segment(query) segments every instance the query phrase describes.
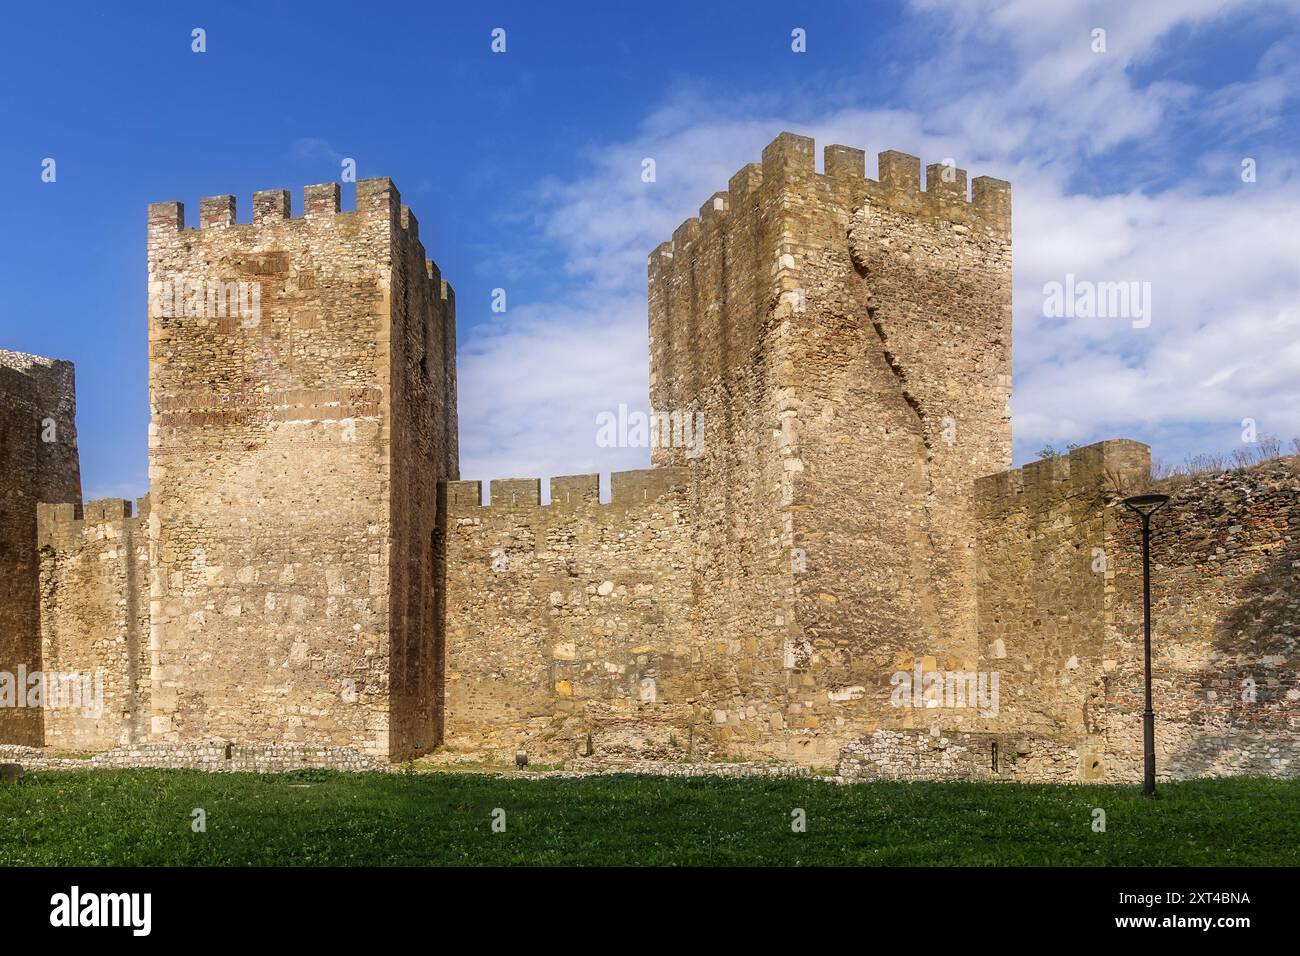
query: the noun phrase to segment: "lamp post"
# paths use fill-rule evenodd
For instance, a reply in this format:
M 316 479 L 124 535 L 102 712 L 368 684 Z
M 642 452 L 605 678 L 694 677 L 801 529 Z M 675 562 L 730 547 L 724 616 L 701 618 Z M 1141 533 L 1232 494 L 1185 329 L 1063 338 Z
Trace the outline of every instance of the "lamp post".
M 1125 498 L 1124 503 L 1141 517 L 1142 525 L 1145 691 L 1145 708 L 1143 712 L 1144 734 L 1144 779 L 1143 794 L 1154 797 L 1156 791 L 1154 719 L 1151 684 L 1151 609 L 1150 586 L 1150 519 L 1155 512 L 1168 503 L 1170 496 L 1162 494 L 1144 494 Z

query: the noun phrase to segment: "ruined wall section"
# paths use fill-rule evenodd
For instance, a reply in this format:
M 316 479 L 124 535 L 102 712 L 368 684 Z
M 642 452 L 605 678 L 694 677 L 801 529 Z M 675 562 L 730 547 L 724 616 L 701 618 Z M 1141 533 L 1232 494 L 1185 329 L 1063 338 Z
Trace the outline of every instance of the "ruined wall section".
M 0 672 L 16 678 L 20 666 L 31 672 L 42 670 L 39 623 L 39 562 L 37 550 L 37 504 L 42 501 L 80 503 L 81 491 L 75 420 L 76 404 L 74 370 L 71 363 L 0 349 L 0 582 Z M 43 740 L 42 716 L 39 709 L 15 706 L 0 707 L 0 742 L 40 746 Z
M 925 781 L 946 780 L 951 781 L 990 780 L 1061 784 L 1078 783 L 1081 756 L 1076 748 L 1058 739 L 1038 737 L 1021 731 L 994 732 L 974 730 L 953 730 L 936 725 L 929 728 L 874 731 L 859 742 L 845 746 L 839 757 L 838 776 L 847 783 L 882 780 Z
M 1145 444 L 1113 439 L 986 477 L 976 483 L 979 671 L 999 675 L 996 714 L 968 715 L 966 726 L 982 730 L 1014 731 L 1077 743 L 1082 753 L 1080 771 L 1089 779 L 1099 776 L 1102 768 L 1091 766 L 1104 747 L 1100 717 L 1104 703 L 1103 644 L 1116 566 L 1106 542 L 1117 522 L 1125 518 L 1117 510 L 1117 495 L 1149 478 L 1150 454 Z
M 538 479 L 491 481 L 491 504 L 482 506 L 480 481 L 452 481 L 441 485 L 446 517 L 446 745 L 450 751 L 510 758 L 520 749 L 536 760 L 556 760 L 589 754 L 681 756 L 709 753 L 708 715 L 697 706 L 705 681 L 691 636 L 693 554 L 684 471 L 672 467 L 613 474 L 611 503 L 600 504 L 597 474 L 551 478 L 551 504 L 542 507 Z
M 406 499 L 407 478 L 424 461 L 445 456 L 422 431 L 433 412 L 397 424 L 396 395 L 419 401 L 405 374 L 409 320 L 442 294 L 415 285 L 432 281 L 413 241 L 401 237 L 399 196 L 388 179 L 359 181 L 356 212 L 340 213 L 337 184 L 307 187 L 303 217 L 291 218 L 288 192 L 274 189 L 253 196 L 253 223 L 236 223 L 233 196 L 202 200 L 199 229 L 184 229 L 181 203 L 154 204 L 149 213 L 150 345 L 151 737 L 165 742 L 228 736 L 252 742 L 316 741 L 385 756 L 404 756 L 430 720 L 416 716 L 407 694 L 393 715 L 394 667 L 420 669 L 427 628 L 394 621 L 393 564 L 415 577 L 411 558 L 432 506 Z M 257 315 L 221 307 L 202 295 L 233 282 L 259 293 Z M 395 685 L 419 688 L 423 679 L 402 674 Z
M 118 498 L 88 502 L 80 519 L 73 503 L 39 505 L 37 543 L 40 550 L 40 633 L 45 683 L 44 742 L 47 747 L 76 751 L 100 751 L 139 743 L 147 738 L 150 688 L 148 649 L 148 497 L 140 499 L 138 516 L 133 516 L 131 503 Z
M 1152 518 L 1153 701 L 1156 717 L 1157 768 L 1162 776 L 1189 777 L 1240 774 L 1295 776 L 1300 772 L 1300 458 L 1289 457 L 1238 470 L 1158 483 L 1154 490 L 1172 494 L 1171 503 Z M 1107 742 L 1107 779 L 1135 781 L 1141 778 L 1143 682 L 1140 526 L 1137 518 L 1121 506 L 1109 526 L 1106 548 L 1114 566 L 1111 609 L 1105 618 L 1104 667 L 1105 702 L 1098 722 Z

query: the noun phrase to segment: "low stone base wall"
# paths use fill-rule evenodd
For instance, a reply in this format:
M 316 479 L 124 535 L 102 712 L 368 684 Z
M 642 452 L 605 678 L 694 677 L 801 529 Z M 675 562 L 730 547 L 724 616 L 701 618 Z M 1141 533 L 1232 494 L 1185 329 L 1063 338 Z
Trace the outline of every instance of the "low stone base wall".
M 278 773 L 304 769 L 326 769 L 346 772 L 403 770 L 406 765 L 386 763 L 345 748 L 316 748 L 300 745 L 242 745 L 221 741 L 184 744 L 150 744 L 118 749 L 81 758 L 44 749 L 17 745 L 0 745 L 0 763 L 18 763 L 28 770 L 65 770 L 149 768 L 160 769 L 188 769 L 216 772 Z M 808 778 L 808 767 L 784 764 L 695 762 L 656 760 L 583 758 L 565 762 L 564 769 L 523 773 L 494 771 L 490 775 L 524 779 L 577 778 L 601 775 L 624 774 L 683 777 L 770 778 Z M 464 772 L 481 772 L 468 767 Z
M 293 744 L 238 744 L 232 741 L 212 741 L 177 744 L 150 743 L 115 749 L 83 758 L 73 757 L 47 749 L 0 744 L 0 762 L 21 764 L 25 769 L 58 770 L 125 768 L 189 769 L 217 772 L 277 773 L 305 769 L 327 769 L 343 771 L 373 771 L 390 769 L 390 764 L 351 749 Z
M 1085 783 L 1134 784 L 1142 782 L 1141 724 L 1130 720 L 1123 733 L 1113 735 L 1131 745 L 1122 752 L 1107 744 L 1108 738 L 1100 735 L 1069 741 L 1031 735 L 927 730 L 879 730 L 841 749 L 837 774 L 846 782 L 877 780 L 931 781 L 954 780 L 1002 780 L 1029 783 Z M 1157 727 L 1157 780 L 1165 781 L 1245 775 L 1290 778 L 1300 772 L 1300 745 L 1289 739 L 1273 739 L 1258 733 L 1214 736 L 1203 731 L 1196 747 L 1189 746 L 1171 755 L 1164 751 L 1167 740 L 1176 739 L 1177 725 L 1164 724 Z M 993 748 L 997 744 L 997 767 L 994 771 Z
M 836 777 L 815 777 L 807 766 L 753 762 L 701 762 L 596 756 L 567 760 L 559 770 L 500 774 L 525 779 L 622 774 L 680 777 L 765 778 L 813 778 L 849 784 L 870 781 L 1000 781 L 1030 783 L 1135 783 L 1141 780 L 1140 755 L 1103 755 L 1096 740 L 1073 744 L 1048 738 L 1009 734 L 911 729 L 877 731 L 840 750 Z M 238 744 L 232 741 L 215 740 L 195 743 L 148 743 L 81 757 L 45 748 L 0 743 L 0 763 L 16 763 L 28 770 L 69 770 L 142 768 L 199 770 L 213 772 L 281 773 L 304 769 L 326 769 L 347 772 L 400 771 L 408 765 L 389 763 L 351 749 L 293 744 Z M 1294 776 L 1297 763 L 1280 744 L 1265 741 L 1233 762 L 1210 767 L 1202 766 L 1161 768 L 1160 780 L 1252 774 L 1282 777 Z M 467 766 L 464 772 L 484 772 Z
M 841 749 L 837 773 L 845 783 L 876 780 L 917 781 L 997 780 L 1044 783 L 1083 782 L 1084 774 L 1078 749 L 1057 741 L 1040 738 L 972 732 L 948 732 L 921 729 L 879 730 Z
M 807 766 L 745 762 L 737 763 L 716 763 L 680 762 L 656 760 L 576 759 L 566 763 L 564 773 L 573 772 L 581 774 L 616 774 L 620 773 L 678 777 L 694 777 L 707 776 L 733 778 L 805 778 L 811 776 Z
M 1199 724 L 1158 719 L 1156 727 L 1157 779 L 1217 778 L 1248 775 L 1286 779 L 1300 776 L 1300 717 L 1293 717 L 1284 724 L 1274 722 L 1257 726 Z M 1107 726 L 1107 737 L 1112 743 L 1106 754 L 1107 778 L 1115 782 L 1139 782 L 1143 774 L 1142 729 L 1140 716 L 1126 716 L 1123 720 L 1113 719 Z

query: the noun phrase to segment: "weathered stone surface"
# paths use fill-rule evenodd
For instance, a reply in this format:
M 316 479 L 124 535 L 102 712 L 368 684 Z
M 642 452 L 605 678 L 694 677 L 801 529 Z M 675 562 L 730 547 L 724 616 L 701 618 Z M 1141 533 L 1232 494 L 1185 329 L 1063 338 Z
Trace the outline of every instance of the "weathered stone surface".
M 37 536 L 37 507 L 39 502 L 62 502 L 70 511 L 80 507 L 81 492 L 75 420 L 74 370 L 71 363 L 0 349 L 0 673 L 17 677 L 20 670 L 41 671 Z M 0 706 L 0 740 L 39 745 L 44 736 L 42 710 L 10 705 Z
M 995 780 L 1044 783 L 1069 783 L 1081 780 L 1079 751 L 1064 741 L 1018 733 L 1002 734 L 934 729 L 879 730 L 840 750 L 837 774 L 846 783 L 886 780 L 920 781 L 927 780 Z
M 86 503 L 81 520 L 73 517 L 70 506 L 38 504 L 37 542 L 40 549 L 40 630 L 42 670 L 48 678 L 72 692 L 58 702 L 47 701 L 43 711 L 45 744 L 72 750 L 104 750 L 146 739 L 152 687 L 148 655 L 149 593 L 148 497 L 140 500 L 138 516 L 133 517 L 131 503 L 117 498 Z M 80 700 L 65 698 L 79 693 Z
M 1143 658 L 1140 523 L 1120 497 L 1150 484 L 1148 450 L 1137 442 L 1109 441 L 982 480 L 976 486 L 982 521 L 978 538 L 981 667 L 1001 670 L 1001 707 L 988 728 L 1029 732 L 1068 740 L 1090 754 L 1084 779 L 1134 781 L 1142 777 Z M 1176 777 L 1245 773 L 1292 776 L 1300 769 L 1300 537 L 1300 459 L 1291 457 L 1223 473 L 1162 482 L 1154 487 L 1172 495 L 1171 503 L 1152 520 L 1153 684 L 1158 770 Z
M 680 469 L 666 468 L 615 476 L 625 494 L 607 505 L 594 496 L 564 495 L 564 479 L 555 479 L 548 507 L 493 482 L 492 505 L 479 505 L 479 482 L 461 482 L 447 489 L 446 634 L 446 746 L 457 751 L 494 753 L 505 760 L 522 748 L 538 759 L 565 759 L 589 752 L 593 746 L 629 754 L 633 746 L 613 744 L 616 726 L 635 727 L 628 733 L 656 752 L 690 752 L 694 709 L 688 705 L 696 680 L 690 655 L 690 544 Z
M 708 441 L 694 458 L 677 448 L 655 449 L 655 465 L 687 465 L 692 473 L 694 630 L 700 705 L 713 714 L 712 735 L 725 750 L 830 766 L 841 747 L 877 724 L 911 720 L 890 705 L 890 675 L 922 657 L 960 665 L 976 657 L 972 485 L 976 477 L 1009 465 L 1010 321 L 1009 199 L 998 206 L 919 186 L 919 160 L 898 153 L 882 154 L 880 181 L 866 180 L 860 150 L 827 146 L 826 175 L 815 173 L 813 141 L 784 133 L 763 152 L 763 161 L 733 176 L 724 208 L 684 225 L 650 258 L 651 402 L 655 409 L 700 409 Z
M 9 757 L 22 760 L 28 768 L 42 770 L 126 769 L 132 768 L 189 769 L 222 772 L 278 773 L 306 769 L 327 769 L 351 772 L 387 770 L 394 766 L 387 761 L 347 748 L 292 744 L 241 745 L 232 741 L 212 740 L 180 743 L 143 743 L 112 749 L 86 757 L 69 756 L 58 751 L 27 747 L 0 745 L 0 758 Z

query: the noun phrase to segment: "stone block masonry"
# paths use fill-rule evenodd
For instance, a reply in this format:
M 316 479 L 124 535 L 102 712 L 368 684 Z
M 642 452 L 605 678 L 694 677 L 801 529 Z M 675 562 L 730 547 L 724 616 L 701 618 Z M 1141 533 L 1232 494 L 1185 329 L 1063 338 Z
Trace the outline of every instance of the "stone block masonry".
M 690 422 L 691 439 L 656 444 L 648 470 L 613 474 L 611 502 L 601 504 L 597 475 L 554 477 L 545 507 L 538 479 L 493 480 L 484 506 L 481 482 L 459 480 L 454 295 L 420 244 L 418 223 L 388 179 L 359 182 L 356 212 L 340 212 L 337 186 L 308 186 L 299 218 L 281 189 L 255 194 L 251 223 L 237 223 L 233 196 L 202 199 L 197 229 L 186 228 L 179 202 L 149 208 L 150 494 L 135 514 L 125 501 L 79 503 L 71 366 L 0 351 L 0 425 L 5 431 L 0 557 L 16 583 L 0 600 L 0 656 L 103 677 L 102 710 L 0 713 L 0 740 L 101 753 L 100 763 L 243 769 L 385 765 L 444 746 L 450 761 L 530 757 L 584 774 L 594 767 L 748 767 L 779 774 L 837 769 L 843 779 L 1137 780 L 1141 761 L 1141 601 L 1136 523 L 1121 497 L 1151 484 L 1148 448 L 1118 439 L 1010 470 L 1011 186 L 934 163 L 887 150 L 869 179 L 863 150 L 831 144 L 818 171 L 813 140 L 783 132 L 649 255 L 647 282 L 651 408 L 671 422 Z M 1167 776 L 1297 773 L 1300 484 L 1293 459 L 1179 482 L 1153 542 L 1158 766 Z M 33 422 L 56 421 L 57 441 L 39 441 Z
M 977 568 L 980 669 L 1000 673 L 1000 704 L 995 726 L 1048 735 L 1085 736 L 1091 732 L 1113 576 L 1106 549 L 1107 539 L 1124 515 L 1113 506 L 1121 491 L 1149 478 L 1151 457 L 1145 445 L 1129 441 L 1106 441 L 979 480 L 974 487 L 979 522 L 974 551 Z
M 87 756 L 73 756 L 36 748 L 0 745 L 0 760 L 18 763 L 29 769 L 46 770 L 131 769 L 184 769 L 214 772 L 278 773 L 310 769 L 322 769 L 352 772 L 389 770 L 394 765 L 385 760 L 363 754 L 351 749 L 313 745 L 281 744 L 246 745 L 224 739 L 178 743 L 146 743 L 117 747 Z
M 1173 497 L 1152 525 L 1153 681 L 1158 767 L 1173 777 L 1220 776 L 1243 774 L 1294 776 L 1300 773 L 1300 458 L 1290 457 L 1224 473 L 1164 481 L 1155 486 Z M 1118 509 L 1108 531 L 1106 550 L 1113 560 L 1102 650 L 1099 701 L 1094 720 L 1105 742 L 1107 778 L 1133 781 L 1141 778 L 1142 616 L 1139 523 L 1128 509 Z
M 454 296 L 422 249 L 416 220 L 387 178 L 359 181 L 356 212 L 340 213 L 337 185 L 307 187 L 303 217 L 290 217 L 289 194 L 279 189 L 255 194 L 252 223 L 236 223 L 233 196 L 202 200 L 199 229 L 185 229 L 180 203 L 159 203 L 149 209 L 150 337 L 150 736 L 167 742 L 230 736 L 243 741 L 325 743 L 383 757 L 404 758 L 436 746 L 441 731 L 436 692 L 441 638 L 434 615 L 434 542 L 437 480 L 457 477 Z M 242 285 L 240 314 L 214 312 L 199 292 Z M 186 310 L 169 309 L 166 291 L 184 287 Z
M 0 674 L 15 680 L 19 673 L 41 672 L 40 603 L 37 538 L 37 511 L 39 502 L 67 502 L 69 507 L 80 507 L 81 493 L 75 417 L 74 369 L 71 363 L 0 349 Z M 7 703 L 0 693 L 0 740 L 31 745 L 44 742 L 43 709 L 17 705 L 17 699 Z M 26 689 L 13 688 L 15 696 Z
M 930 729 L 878 730 L 841 750 L 837 770 L 839 777 L 847 783 L 881 780 L 921 781 L 938 780 L 973 780 L 1039 783 L 1071 783 L 1080 781 L 1080 752 L 1066 742 L 1019 733 L 999 734 L 984 732 L 945 731 L 936 726 Z
M 1143 682 L 1140 522 L 1122 503 L 1122 495 L 1150 485 L 1148 448 L 1133 441 L 1107 441 L 982 480 L 976 485 L 981 518 L 978 546 L 981 668 L 1001 671 L 1002 702 L 989 730 L 1027 733 L 1074 743 L 1082 780 L 1135 782 L 1141 779 Z M 1173 500 L 1152 522 L 1153 682 L 1158 769 L 1162 777 L 1213 776 L 1244 773 L 1294 777 L 1300 765 L 1300 540 L 1300 460 L 1292 457 L 1229 472 L 1157 483 Z
M 813 140 L 785 132 L 687 221 L 649 257 L 651 407 L 702 413 L 707 441 L 695 458 L 676 448 L 655 449 L 654 464 L 689 466 L 695 549 L 693 580 L 701 653 L 715 671 L 700 689 L 701 702 L 714 712 L 720 745 L 743 753 L 832 767 L 840 747 L 873 728 L 914 719 L 890 704 L 890 677 L 920 661 L 973 669 L 976 657 L 973 482 L 1010 463 L 1010 189 L 1005 182 L 981 176 L 968 199 L 965 171 L 932 166 L 922 190 L 919 158 L 891 151 L 879 156 L 879 180 L 867 179 L 863 151 L 835 144 L 825 148 L 824 173 L 816 172 Z
M 118 498 L 87 502 L 79 519 L 72 504 L 39 504 L 37 538 L 40 553 L 40 630 L 42 670 L 45 677 L 44 742 L 51 747 L 69 750 L 105 750 L 146 740 L 151 688 L 147 651 L 149 584 L 148 497 L 141 499 L 134 517 L 131 503 Z
M 710 715 L 696 704 L 702 677 L 700 648 L 695 644 L 690 576 L 693 557 L 682 469 L 672 467 L 613 474 L 611 504 L 600 504 L 597 474 L 552 478 L 550 506 L 541 506 L 539 482 L 533 478 L 491 482 L 490 505 L 482 506 L 480 482 L 464 481 L 444 484 L 446 526 L 446 745 L 453 751 L 484 752 L 507 759 L 521 749 L 544 760 L 566 759 L 591 753 L 683 757 L 711 753 Z

